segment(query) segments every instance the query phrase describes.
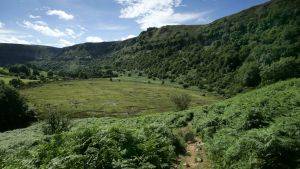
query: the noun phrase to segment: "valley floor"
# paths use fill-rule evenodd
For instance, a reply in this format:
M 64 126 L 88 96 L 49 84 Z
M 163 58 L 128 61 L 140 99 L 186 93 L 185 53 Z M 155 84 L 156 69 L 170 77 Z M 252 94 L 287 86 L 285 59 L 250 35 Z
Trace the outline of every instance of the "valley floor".
M 37 87 L 21 90 L 22 95 L 26 97 L 31 106 L 37 109 L 41 118 L 47 111 L 48 106 L 57 107 L 59 112 L 66 113 L 72 117 L 100 117 L 104 116 L 133 115 L 141 113 L 151 113 L 171 111 L 175 110 L 175 107 L 169 98 L 173 95 L 184 93 L 190 95 L 192 99 L 191 106 L 200 106 L 210 104 L 222 98 L 197 90 L 191 90 L 183 89 L 173 84 L 167 84 L 162 85 L 160 80 L 146 82 L 148 81 L 142 77 L 137 78 L 127 77 L 123 77 L 110 80 L 108 79 L 94 79 L 82 80 L 62 81 L 54 82 Z

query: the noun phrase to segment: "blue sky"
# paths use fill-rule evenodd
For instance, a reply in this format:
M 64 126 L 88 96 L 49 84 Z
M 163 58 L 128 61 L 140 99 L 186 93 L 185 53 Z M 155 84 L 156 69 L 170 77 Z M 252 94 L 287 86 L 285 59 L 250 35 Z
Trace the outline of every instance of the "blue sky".
M 189 24 L 206 24 L 220 18 L 237 12 L 255 5 L 263 3 L 269 0 L 0 0 L 0 43 L 10 43 L 33 44 L 46 45 L 60 47 L 68 46 L 79 43 L 88 42 L 96 42 L 122 40 L 136 36 L 142 31 L 150 27 L 160 27 L 166 25 Z

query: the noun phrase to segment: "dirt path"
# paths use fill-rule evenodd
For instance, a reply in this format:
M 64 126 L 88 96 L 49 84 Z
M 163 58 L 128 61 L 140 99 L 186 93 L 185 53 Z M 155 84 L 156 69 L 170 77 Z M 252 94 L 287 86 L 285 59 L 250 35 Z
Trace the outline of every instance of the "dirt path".
M 187 155 L 180 158 L 178 160 L 179 165 L 174 168 L 178 169 L 211 169 L 211 162 L 208 160 L 207 155 L 205 151 L 204 144 L 199 137 L 195 137 L 193 141 L 189 141 L 187 144 L 186 151 L 187 151 Z M 187 127 L 182 128 L 182 131 L 187 131 L 189 126 Z

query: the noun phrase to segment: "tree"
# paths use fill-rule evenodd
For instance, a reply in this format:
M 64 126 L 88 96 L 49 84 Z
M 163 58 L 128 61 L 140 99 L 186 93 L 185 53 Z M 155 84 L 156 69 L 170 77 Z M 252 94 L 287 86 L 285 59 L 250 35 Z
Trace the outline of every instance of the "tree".
M 38 70 L 34 69 L 33 70 L 32 75 L 35 76 L 39 76 L 40 74 Z
M 24 127 L 30 124 L 30 122 L 34 121 L 36 120 L 34 112 L 28 110 L 28 107 L 24 100 L 20 95 L 17 90 L 14 89 L 7 85 L 2 81 L 0 81 L 0 132 L 4 131 L 17 128 Z
M 273 63 L 269 66 L 268 66 L 263 70 L 261 74 L 262 78 L 262 82 L 265 84 L 268 84 L 276 82 L 280 80 L 283 80 L 294 77 L 300 77 L 300 69 L 299 67 L 300 63 L 300 59 L 298 58 L 293 57 L 289 57 L 287 58 L 282 58 L 278 61 Z
M 261 81 L 260 72 L 260 70 L 257 63 L 253 62 L 249 62 L 251 63 L 246 63 L 241 67 L 239 71 L 240 81 L 241 81 L 243 86 L 251 87 L 255 87 L 259 85 Z
M 21 73 L 25 75 L 25 76 L 29 76 L 31 73 L 30 69 L 26 66 L 24 65 L 13 65 L 9 67 L 9 71 L 10 73 L 21 74 Z
M 24 82 L 18 78 L 19 79 L 13 79 L 9 81 L 9 84 L 13 87 L 18 89 L 24 86 Z
M 48 71 L 47 74 L 47 76 L 48 78 L 52 78 L 54 74 L 52 71 Z

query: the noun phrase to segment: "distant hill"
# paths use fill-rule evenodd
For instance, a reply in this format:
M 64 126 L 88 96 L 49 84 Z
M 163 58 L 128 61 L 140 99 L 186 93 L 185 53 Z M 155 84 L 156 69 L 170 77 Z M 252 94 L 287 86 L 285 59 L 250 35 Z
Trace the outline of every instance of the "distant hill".
M 32 61 L 41 67 L 54 70 L 73 71 L 79 69 L 85 69 L 99 65 L 110 65 L 117 70 L 122 69 L 142 71 L 150 77 L 167 78 L 191 85 L 229 95 L 242 91 L 246 89 L 276 82 L 276 81 L 294 77 L 299 77 L 299 49 L 299 32 L 300 0 L 275 0 L 256 6 L 233 15 L 225 17 L 207 25 L 189 25 L 167 26 L 160 28 L 150 28 L 146 31 L 142 32 L 138 37 L 121 42 L 87 43 L 60 49 L 48 47 L 16 45 L 0 45 L 0 65 L 22 62 Z
M 49 57 L 53 57 L 59 54 L 61 49 L 52 47 L 42 46 L 36 45 L 32 45 L 12 44 L 0 43 L 0 66 L 2 66 L 10 64 L 20 63 L 24 63 Z

